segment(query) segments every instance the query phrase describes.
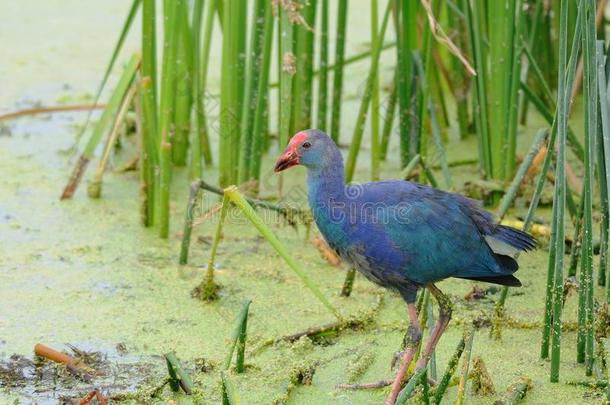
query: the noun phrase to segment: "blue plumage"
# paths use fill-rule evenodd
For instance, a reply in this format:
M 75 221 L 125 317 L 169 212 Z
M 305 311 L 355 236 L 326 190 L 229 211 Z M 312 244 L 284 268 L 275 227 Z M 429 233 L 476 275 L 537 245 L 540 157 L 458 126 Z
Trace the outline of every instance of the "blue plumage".
M 308 199 L 316 224 L 328 243 L 342 259 L 352 265 L 370 280 L 384 287 L 399 292 L 406 301 L 409 319 L 401 365 L 393 382 L 386 404 L 394 404 L 404 377 L 419 345 L 421 334 L 415 302 L 417 290 L 425 286 L 435 298 L 439 306 L 438 319 L 416 364 L 416 369 L 425 367 L 451 317 L 451 306 L 449 300 L 433 283 L 451 277 L 476 280 L 511 286 L 521 286 L 519 280 L 512 275 L 519 267 L 514 258 L 519 252 L 535 248 L 535 240 L 528 234 L 512 228 L 496 224 L 491 215 L 480 207 L 476 202 L 460 195 L 405 181 L 385 181 L 345 186 L 342 158 L 334 143 L 326 134 L 316 130 L 306 130 L 295 135 L 276 164 L 275 171 L 281 171 L 298 164 L 308 167 Z
M 512 274 L 519 268 L 513 257 L 516 253 L 534 248 L 535 242 L 530 235 L 512 228 L 496 224 L 490 214 L 482 209 L 478 203 L 458 194 L 450 193 L 406 181 L 384 181 L 353 185 L 344 185 L 342 156 L 327 135 L 315 130 L 300 132 L 299 142 L 307 139 L 306 145 L 292 145 L 299 163 L 308 168 L 308 186 L 309 204 L 318 227 L 328 243 L 340 256 L 372 281 L 384 287 L 398 291 L 407 302 L 412 302 L 419 287 L 451 277 L 478 280 L 517 287 L 521 283 Z

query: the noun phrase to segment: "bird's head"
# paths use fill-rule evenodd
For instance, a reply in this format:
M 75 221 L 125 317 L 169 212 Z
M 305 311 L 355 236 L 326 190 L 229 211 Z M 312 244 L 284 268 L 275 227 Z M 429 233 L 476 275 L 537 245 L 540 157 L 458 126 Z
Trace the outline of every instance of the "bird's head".
M 329 160 L 334 149 L 336 148 L 329 136 L 319 130 L 309 129 L 297 133 L 292 137 L 284 151 L 278 159 L 275 166 L 275 172 L 280 172 L 296 165 L 302 165 L 310 169 L 322 166 Z

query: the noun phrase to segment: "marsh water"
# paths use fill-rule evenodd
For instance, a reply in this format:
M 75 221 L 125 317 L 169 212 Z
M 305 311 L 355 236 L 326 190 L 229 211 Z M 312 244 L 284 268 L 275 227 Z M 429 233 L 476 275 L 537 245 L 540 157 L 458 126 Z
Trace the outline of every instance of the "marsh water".
M 205 304 L 191 297 L 191 291 L 200 282 L 206 266 L 215 223 L 214 218 L 195 227 L 189 265 L 178 265 L 178 254 L 189 181 L 186 169 L 176 168 L 172 185 L 171 228 L 169 240 L 160 240 L 155 232 L 139 225 L 138 171 L 117 171 L 135 153 L 127 141 L 104 178 L 101 200 L 86 197 L 86 177 L 72 200 L 60 202 L 58 197 L 75 160 L 73 149 L 84 112 L 30 116 L 0 123 L 0 403 L 55 403 L 66 398 L 80 398 L 93 387 L 101 388 L 106 395 L 137 403 L 195 402 L 218 403 L 221 397 L 219 377 L 236 316 L 243 301 L 251 298 L 245 373 L 230 375 L 243 404 L 379 404 L 385 396 L 385 390 L 348 391 L 335 388 L 340 383 L 377 381 L 391 378 L 390 359 L 399 346 L 406 327 L 406 309 L 400 298 L 357 277 L 351 298 L 338 297 L 346 269 L 329 266 L 310 242 L 316 231 L 289 227 L 278 217 L 264 212 L 265 219 L 292 254 L 341 313 L 364 321 L 360 327 L 321 337 L 269 345 L 268 341 L 334 320 L 237 210 L 230 214 L 217 255 L 217 278 L 222 287 L 219 300 Z M 91 102 L 128 8 L 124 1 L 27 0 L 19 2 L 0 2 L 0 113 L 32 106 Z M 472 355 L 483 358 L 498 394 L 485 397 L 466 389 L 466 404 L 487 404 L 502 396 L 508 387 L 524 375 L 533 380 L 525 404 L 602 402 L 601 392 L 566 382 L 584 380 L 583 367 L 575 363 L 575 332 L 567 327 L 562 342 L 561 384 L 548 383 L 549 363 L 539 359 L 540 325 L 543 310 L 547 255 L 545 247 L 520 258 L 523 288 L 510 290 L 507 302 L 507 322 L 500 341 L 489 338 L 489 320 L 500 291 L 481 284 L 484 294 L 474 301 L 463 298 L 473 288 L 473 282 L 450 280 L 438 284 L 455 302 L 454 317 L 435 354 L 438 373 L 442 373 L 466 325 L 477 317 L 482 326 L 475 335 Z M 53 365 L 34 359 L 33 348 L 37 342 L 70 352 L 70 345 L 95 355 L 97 368 L 103 372 L 90 382 L 79 381 Z M 175 350 L 199 388 L 190 398 L 163 388 L 150 397 L 167 376 L 163 354 Z M 367 66 L 366 60 L 347 68 L 342 141 L 348 143 Z M 358 27 L 368 24 L 366 13 L 351 13 L 347 56 L 368 48 L 369 40 Z M 476 157 L 476 139 L 458 140 L 449 128 L 448 161 Z M 288 199 L 305 205 L 304 171 L 296 168 L 285 175 Z M 520 131 L 519 152 L 526 151 L 535 132 L 544 122 L 532 111 L 528 126 Z M 464 181 L 478 178 L 476 164 L 451 169 L 456 190 L 462 189 Z M 277 182 L 269 169 L 277 152 L 272 146 L 264 171 L 263 193 L 272 193 Z M 390 160 L 383 165 L 382 178 L 396 177 L 400 163 L 390 147 Z M 576 319 L 576 296 L 568 296 L 564 319 L 570 326 Z M 381 81 L 391 76 L 394 51 L 383 53 Z M 368 154 L 365 146 L 359 162 L 357 180 L 368 180 Z M 126 43 L 121 61 L 138 48 L 137 24 Z M 218 197 L 206 194 L 201 210 L 214 205 Z M 446 403 L 454 401 L 457 387 L 449 388 Z M 212 77 L 219 78 L 218 63 L 211 62 Z M 211 183 L 215 183 L 216 173 L 213 167 L 206 172 Z M 512 216 L 522 213 L 525 202 L 520 201 Z M 212 97 L 219 80 L 209 80 Z M 547 218 L 549 213 L 542 208 L 540 218 Z

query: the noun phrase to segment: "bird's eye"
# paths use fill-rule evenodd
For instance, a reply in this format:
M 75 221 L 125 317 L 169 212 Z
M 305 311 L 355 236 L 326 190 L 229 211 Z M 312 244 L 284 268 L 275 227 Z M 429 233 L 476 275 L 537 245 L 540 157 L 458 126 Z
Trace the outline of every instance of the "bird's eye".
M 307 149 L 311 147 L 311 143 L 309 142 L 304 142 L 302 145 L 303 148 L 306 149 Z

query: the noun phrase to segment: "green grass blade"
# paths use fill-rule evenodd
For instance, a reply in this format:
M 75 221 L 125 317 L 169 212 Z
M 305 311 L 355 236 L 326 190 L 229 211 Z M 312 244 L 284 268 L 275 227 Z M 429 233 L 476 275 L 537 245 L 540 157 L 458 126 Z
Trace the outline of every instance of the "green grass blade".
M 241 309 L 236 319 L 233 333 L 231 337 L 231 342 L 229 345 L 229 351 L 225 359 L 223 366 L 225 370 L 228 370 L 235 350 L 237 347 L 236 370 L 238 373 L 242 373 L 244 369 L 244 360 L 245 340 L 247 332 L 247 325 L 249 308 L 252 301 L 249 299 L 243 302 Z
M 71 198 L 77 187 L 88 163 L 92 158 L 96 148 L 108 127 L 117 113 L 127 92 L 133 81 L 141 61 L 138 55 L 133 55 L 127 64 L 100 118 L 96 124 L 90 137 L 61 195 L 61 199 Z
M 288 253 L 280 242 L 258 215 L 246 200 L 239 192 L 235 186 L 225 189 L 225 193 L 228 197 L 243 213 L 246 217 L 257 229 L 261 234 L 272 246 L 280 256 L 284 259 L 291 269 L 301 280 L 304 284 L 325 307 L 335 316 L 340 319 L 341 318 L 339 313 L 326 298 L 314 283 L 310 280 L 306 274 Z

